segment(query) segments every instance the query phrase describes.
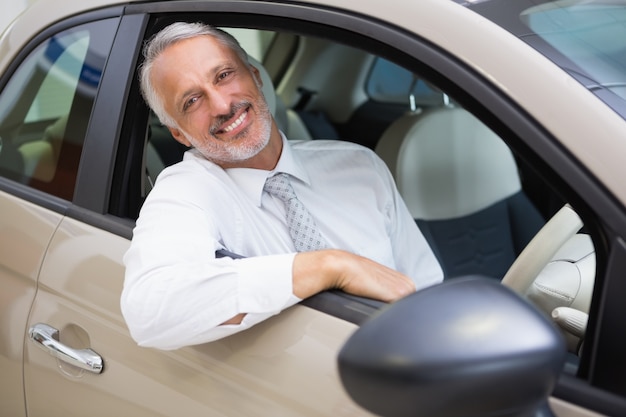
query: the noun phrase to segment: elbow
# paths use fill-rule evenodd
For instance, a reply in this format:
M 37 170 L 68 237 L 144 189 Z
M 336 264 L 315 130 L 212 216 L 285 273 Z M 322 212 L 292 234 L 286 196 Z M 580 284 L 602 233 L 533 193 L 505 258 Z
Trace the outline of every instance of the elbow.
M 123 289 L 120 304 L 121 312 L 132 339 L 136 342 L 138 346 L 166 350 L 172 350 L 179 347 L 167 343 L 163 338 L 163 334 L 164 324 L 159 322 L 159 309 L 156 307 L 157 303 L 148 303 L 144 292 L 126 288 Z
M 153 333 L 153 319 L 150 318 L 151 315 L 139 304 L 131 301 L 133 299 L 127 293 L 123 293 L 120 305 L 123 318 L 129 331 L 131 337 L 139 346 L 146 347 L 152 347 L 149 342 L 150 338 L 149 335 Z

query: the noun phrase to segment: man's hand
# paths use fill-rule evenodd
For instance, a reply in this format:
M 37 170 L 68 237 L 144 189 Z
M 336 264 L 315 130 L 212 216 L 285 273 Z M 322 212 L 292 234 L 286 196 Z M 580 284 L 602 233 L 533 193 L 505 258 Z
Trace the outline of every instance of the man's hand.
M 296 255 L 293 266 L 293 292 L 299 298 L 304 299 L 326 290 L 333 289 L 339 289 L 351 294 L 387 302 L 391 302 L 403 297 L 415 291 L 416 287 L 412 280 L 405 275 L 371 260 L 342 250 L 322 250 L 310 252 L 301 252 Z M 221 324 L 240 324 L 246 314 L 242 313 Z
M 311 252 L 302 252 L 296 255 L 293 267 L 293 286 L 294 294 L 300 298 L 306 298 L 325 290 L 332 289 L 339 289 L 351 294 L 389 302 L 399 299 L 415 291 L 416 287 L 412 280 L 403 274 L 366 258 L 342 250 L 323 250 Z

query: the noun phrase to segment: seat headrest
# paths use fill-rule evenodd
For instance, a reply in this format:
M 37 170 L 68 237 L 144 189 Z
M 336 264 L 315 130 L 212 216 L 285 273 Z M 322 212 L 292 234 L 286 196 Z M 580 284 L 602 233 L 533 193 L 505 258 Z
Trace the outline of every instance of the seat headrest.
M 375 150 L 388 165 L 397 182 L 398 189 L 415 219 L 438 220 L 458 217 L 474 213 L 521 190 L 521 185 L 515 160 L 507 145 L 494 133 L 470 113 L 461 108 L 440 108 L 420 114 L 402 116 L 385 131 Z
M 276 110 L 276 95 L 273 83 L 267 71 L 263 65 L 256 59 L 248 54 L 248 60 L 251 65 L 258 69 L 261 77 L 262 83 L 262 91 L 264 95 L 271 113 L 274 115 Z
M 287 120 L 286 109 L 276 94 L 275 88 L 271 79 L 265 67 L 256 59 L 248 54 L 248 60 L 251 65 L 258 69 L 261 77 L 262 85 L 262 91 L 266 100 L 269 110 L 274 117 L 279 127 L 282 131 L 286 131 L 287 125 Z

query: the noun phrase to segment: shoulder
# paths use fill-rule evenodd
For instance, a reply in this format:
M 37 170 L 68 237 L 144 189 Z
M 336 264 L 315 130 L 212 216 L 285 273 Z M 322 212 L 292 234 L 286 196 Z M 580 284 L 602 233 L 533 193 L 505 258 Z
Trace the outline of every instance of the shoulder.
M 224 175 L 224 170 L 219 166 L 203 157 L 196 150 L 190 150 L 185 153 L 182 161 L 164 168 L 157 178 L 157 183 L 167 180 L 170 181 L 184 181 L 186 177 L 198 177 L 209 182 L 212 178 L 216 179 L 223 175 Z
M 292 145 L 293 152 L 302 167 L 308 172 L 310 177 L 319 180 L 334 180 L 338 177 L 342 179 L 341 183 L 356 183 L 367 184 L 371 188 L 375 188 L 378 183 L 381 189 L 390 190 L 395 189 L 395 183 L 391 174 L 383 160 L 370 148 L 352 142 L 333 140 L 310 140 L 298 142 Z
M 386 176 L 387 167 L 380 157 L 371 149 L 359 144 L 347 141 L 337 140 L 307 140 L 290 142 L 293 151 L 304 164 L 308 165 L 331 166 L 337 169 L 355 167 L 361 166 L 370 170 L 376 171 Z
M 155 196 L 165 197 L 166 196 L 170 199 L 195 200 L 202 199 L 208 194 L 205 190 L 210 190 L 213 195 L 228 187 L 228 177 L 222 168 L 204 158 L 193 151 L 187 151 L 182 161 L 167 167 L 163 169 L 157 178 L 153 188 L 148 195 L 148 199 Z
M 329 161 L 347 161 L 351 165 L 360 163 L 375 164 L 384 163 L 374 151 L 362 145 L 348 141 L 336 140 L 308 140 L 304 141 L 295 141 L 290 143 L 294 153 L 303 159 L 312 159 L 316 160 L 325 159 Z
M 340 140 L 290 140 L 289 142 L 292 148 L 300 152 L 321 152 L 325 151 L 348 152 L 361 153 L 359 152 L 370 153 L 374 153 L 371 149 L 356 143 Z

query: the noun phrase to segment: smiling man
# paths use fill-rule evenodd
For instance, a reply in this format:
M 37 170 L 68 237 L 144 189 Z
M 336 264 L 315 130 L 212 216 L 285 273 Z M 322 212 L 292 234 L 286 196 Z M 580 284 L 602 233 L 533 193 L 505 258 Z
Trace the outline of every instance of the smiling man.
M 384 163 L 369 149 L 347 142 L 321 140 L 290 142 L 278 129 L 263 97 L 259 70 L 248 63 L 247 55 L 231 35 L 203 24 L 173 23 L 154 36 L 144 47 L 145 60 L 140 70 L 142 93 L 163 124 L 168 127 L 174 139 L 191 148 L 181 162 L 163 170 L 140 212 L 130 249 L 125 256 L 126 278 L 120 306 L 132 335 L 140 345 L 168 349 L 207 342 L 241 331 L 312 295 L 328 289 L 341 289 L 347 293 L 392 302 L 420 288 L 442 281 L 442 270 L 405 206 Z M 241 254 L 244 259 L 216 258 L 215 252 L 222 249 Z

